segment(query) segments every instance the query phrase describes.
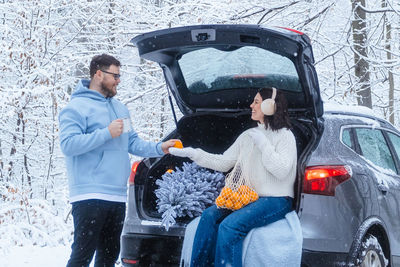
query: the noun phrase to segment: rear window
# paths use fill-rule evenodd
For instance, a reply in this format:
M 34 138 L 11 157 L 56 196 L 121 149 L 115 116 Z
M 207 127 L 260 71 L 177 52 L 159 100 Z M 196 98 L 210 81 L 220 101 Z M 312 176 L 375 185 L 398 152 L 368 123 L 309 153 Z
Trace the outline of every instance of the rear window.
M 296 92 L 301 92 L 302 90 L 294 63 L 288 58 L 264 49 L 252 46 L 246 46 L 231 51 L 221 50 L 214 48 L 206 48 L 189 52 L 183 55 L 178 61 L 187 87 L 190 93 L 198 94 L 227 89 L 239 89 L 269 87 L 275 87 L 279 89 Z

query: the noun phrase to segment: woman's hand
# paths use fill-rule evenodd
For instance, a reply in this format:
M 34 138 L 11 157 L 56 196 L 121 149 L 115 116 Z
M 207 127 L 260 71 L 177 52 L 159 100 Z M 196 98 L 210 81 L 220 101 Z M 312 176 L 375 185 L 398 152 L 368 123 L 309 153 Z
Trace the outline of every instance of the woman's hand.
M 254 128 L 249 131 L 249 135 L 252 139 L 255 145 L 262 151 L 263 151 L 266 145 L 268 145 L 268 141 L 265 135 L 259 130 Z
M 169 153 L 176 156 L 181 157 L 187 157 L 193 160 L 193 158 L 195 158 L 197 154 L 197 150 L 191 147 L 188 147 L 180 149 L 178 148 L 172 147 L 170 148 L 169 149 Z

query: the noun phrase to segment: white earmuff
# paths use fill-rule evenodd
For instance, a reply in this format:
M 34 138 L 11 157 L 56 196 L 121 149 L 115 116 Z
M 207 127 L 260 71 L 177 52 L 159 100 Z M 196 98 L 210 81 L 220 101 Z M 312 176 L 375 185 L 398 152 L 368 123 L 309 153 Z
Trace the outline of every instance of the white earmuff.
M 270 116 L 274 114 L 276 110 L 275 98 L 276 96 L 276 88 L 272 87 L 272 94 L 271 98 L 265 99 L 261 104 L 261 110 L 264 114 L 265 115 Z

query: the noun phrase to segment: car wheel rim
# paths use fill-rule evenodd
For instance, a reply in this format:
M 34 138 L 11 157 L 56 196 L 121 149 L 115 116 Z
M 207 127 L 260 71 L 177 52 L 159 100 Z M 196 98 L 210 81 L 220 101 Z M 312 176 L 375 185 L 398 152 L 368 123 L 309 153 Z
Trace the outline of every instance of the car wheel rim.
M 360 266 L 363 267 L 382 267 L 379 257 L 379 256 L 376 251 L 370 250 L 366 253 L 366 254 L 363 261 Z

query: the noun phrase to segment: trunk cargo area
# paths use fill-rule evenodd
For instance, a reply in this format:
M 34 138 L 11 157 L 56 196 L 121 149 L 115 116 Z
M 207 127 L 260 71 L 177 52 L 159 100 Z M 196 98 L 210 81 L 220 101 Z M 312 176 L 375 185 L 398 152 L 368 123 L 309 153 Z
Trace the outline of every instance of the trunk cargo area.
M 250 112 L 245 112 L 238 114 L 218 114 L 214 113 L 186 116 L 182 117 L 179 121 L 177 130 L 166 139 L 177 138 L 182 140 L 184 147 L 200 148 L 211 153 L 223 153 L 236 139 L 242 132 L 249 128 L 256 126 L 258 124 L 251 120 Z M 139 216 L 149 219 L 160 219 L 162 214 L 157 211 L 156 195 L 154 191 L 158 188 L 156 181 L 169 169 L 175 169 L 175 167 L 181 167 L 184 162 L 189 160 L 185 158 L 181 158 L 170 155 L 165 155 L 164 157 L 151 163 L 148 169 L 140 172 L 140 176 L 135 178 L 135 184 L 140 184 L 141 189 L 136 191 L 136 203 L 143 206 L 138 207 Z M 292 131 L 295 135 L 297 144 L 298 162 L 302 160 L 300 156 L 310 142 L 312 133 L 309 127 L 292 118 Z M 189 222 L 192 218 L 177 218 L 177 222 Z M 298 185 L 296 181 L 295 188 L 295 195 L 298 196 Z M 302 165 L 299 163 L 298 168 Z

